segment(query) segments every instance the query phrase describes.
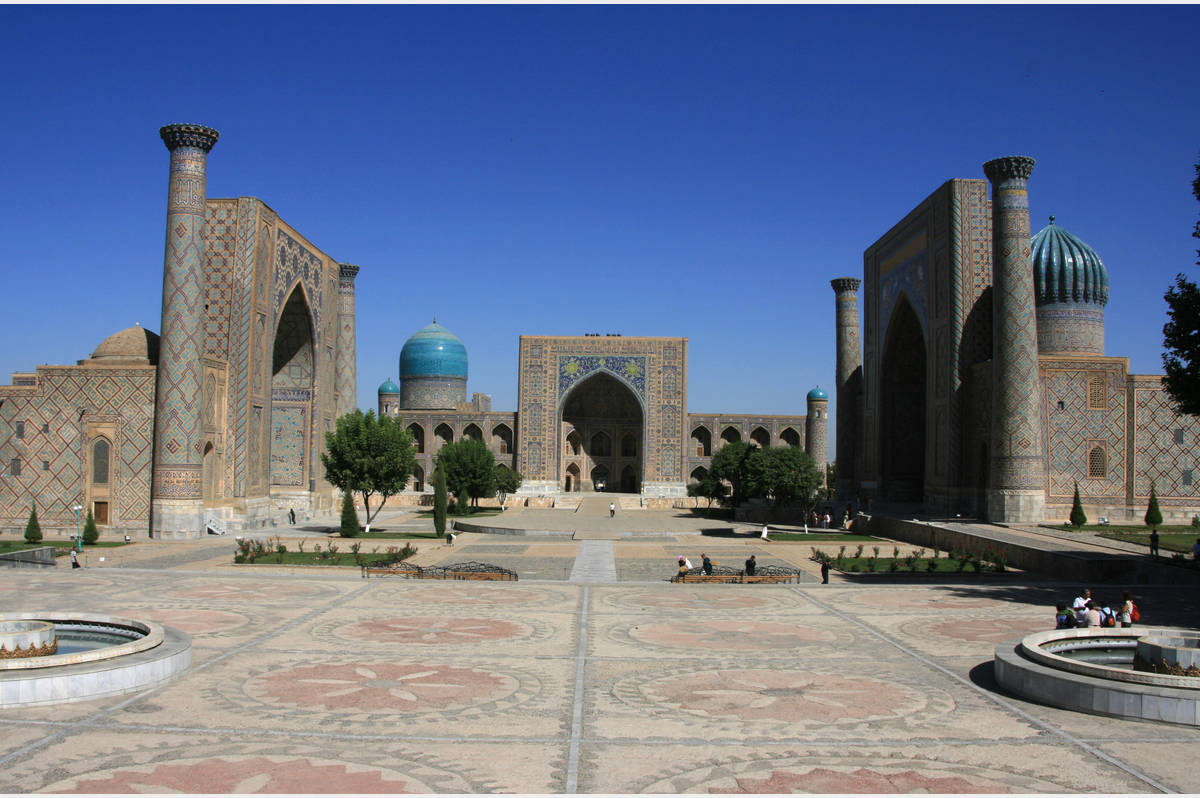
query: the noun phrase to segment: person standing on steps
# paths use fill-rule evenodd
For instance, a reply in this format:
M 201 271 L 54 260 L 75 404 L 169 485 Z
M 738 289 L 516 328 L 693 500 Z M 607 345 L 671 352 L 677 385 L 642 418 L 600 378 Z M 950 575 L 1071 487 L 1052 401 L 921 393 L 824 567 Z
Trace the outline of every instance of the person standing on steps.
M 745 562 L 745 576 L 754 576 L 756 569 L 756 555 L 752 554 Z
M 610 503 L 610 518 L 615 516 L 615 503 L 611 502 Z
M 294 508 L 290 508 L 288 516 L 290 525 L 295 525 L 296 519 Z

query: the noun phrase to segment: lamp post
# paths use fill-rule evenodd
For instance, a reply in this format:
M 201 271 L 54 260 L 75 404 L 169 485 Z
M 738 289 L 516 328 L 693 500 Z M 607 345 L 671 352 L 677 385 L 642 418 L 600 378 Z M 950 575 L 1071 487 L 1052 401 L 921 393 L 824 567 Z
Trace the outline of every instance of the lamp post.
M 76 550 L 82 553 L 81 517 L 82 505 L 76 505 L 71 508 L 75 513 L 77 521 Z

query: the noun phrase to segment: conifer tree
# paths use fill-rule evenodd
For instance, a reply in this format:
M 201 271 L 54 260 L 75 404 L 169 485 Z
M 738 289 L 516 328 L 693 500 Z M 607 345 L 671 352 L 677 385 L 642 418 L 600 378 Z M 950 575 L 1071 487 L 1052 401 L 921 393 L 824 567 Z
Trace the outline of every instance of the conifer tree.
M 24 537 L 26 542 L 32 544 L 41 542 L 43 537 L 37 517 L 35 504 L 31 504 L 31 511 L 25 531 Z
M 98 540 L 99 534 L 92 511 L 89 508 L 83 528 L 83 544 L 88 545 L 94 545 Z
M 1082 506 L 1077 481 L 1075 484 L 1073 504 L 1069 520 L 1071 525 L 1077 530 L 1087 524 L 1088 520 Z
M 1144 523 L 1156 531 L 1158 527 L 1162 524 L 1163 518 L 1159 506 L 1154 482 L 1152 481 L 1148 508 L 1144 517 Z
M 353 501 L 353 493 L 349 490 L 344 490 L 341 517 L 341 523 L 339 533 L 341 537 L 348 538 L 356 537 L 361 531 Z
M 439 465 L 434 471 L 432 482 L 434 489 L 434 508 L 433 512 L 435 532 L 439 536 L 443 535 L 446 527 L 447 505 L 447 492 L 445 475 Z

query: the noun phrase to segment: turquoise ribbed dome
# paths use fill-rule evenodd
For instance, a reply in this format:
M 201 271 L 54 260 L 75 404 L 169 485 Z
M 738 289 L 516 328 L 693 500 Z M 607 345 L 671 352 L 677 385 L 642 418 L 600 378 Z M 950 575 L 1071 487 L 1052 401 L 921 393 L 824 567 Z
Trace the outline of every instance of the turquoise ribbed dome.
M 1056 224 L 1052 215 L 1050 223 L 1032 238 L 1032 261 L 1034 273 L 1036 301 L 1038 305 L 1057 303 L 1083 303 L 1103 306 L 1108 302 L 1109 284 L 1107 270 L 1099 256 L 1091 247 Z
M 378 393 L 381 394 L 399 394 L 400 390 L 399 386 L 389 378 L 379 386 Z
M 807 397 L 808 400 L 828 400 L 828 394 L 820 388 L 817 387 L 808 392 Z
M 402 349 L 399 362 L 400 380 L 411 377 L 467 377 L 467 354 L 464 345 L 455 335 L 435 321 L 417 332 L 407 340 Z

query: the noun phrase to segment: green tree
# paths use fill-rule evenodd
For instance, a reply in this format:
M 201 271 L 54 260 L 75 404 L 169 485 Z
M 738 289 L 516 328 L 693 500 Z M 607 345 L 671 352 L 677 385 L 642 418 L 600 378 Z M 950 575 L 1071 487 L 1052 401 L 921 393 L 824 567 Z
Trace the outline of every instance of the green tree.
M 837 477 L 837 462 L 836 461 L 830 461 L 825 464 L 825 480 L 826 498 L 833 498 Z
M 508 494 L 515 493 L 521 486 L 523 479 L 520 473 L 501 464 L 496 464 L 494 471 L 494 479 L 500 502 L 502 507 Z
M 1071 526 L 1077 529 L 1087 524 L 1088 520 L 1082 506 L 1077 481 L 1074 488 L 1074 494 L 1073 505 L 1070 514 L 1069 519 Z
M 414 449 L 411 436 L 398 420 L 386 415 L 377 418 L 371 409 L 365 413 L 356 409 L 337 420 L 336 430 L 326 433 L 326 451 L 321 457 L 327 480 L 344 492 L 357 492 L 362 498 L 368 527 L 390 496 L 403 490 L 415 464 Z M 378 506 L 372 511 L 370 498 L 377 495 L 381 498 Z
M 724 444 L 712 457 L 710 472 L 714 479 L 726 481 L 730 484 L 733 504 L 738 507 L 746 496 L 753 494 L 756 487 L 755 480 L 758 470 L 754 452 L 761 452 L 755 444 L 742 441 L 735 441 Z
M 84 523 L 82 535 L 83 539 L 82 542 L 86 545 L 94 545 L 98 540 L 99 536 L 99 532 L 91 510 L 89 509 Z
M 1164 343 L 1163 361 L 1165 373 L 1163 384 L 1178 412 L 1191 415 L 1200 415 L 1200 286 L 1179 272 L 1173 287 L 1163 296 L 1168 306 L 1168 323 L 1163 327 Z M 1192 184 L 1193 195 L 1200 201 L 1200 161 L 1195 166 L 1196 176 Z M 1200 238 L 1200 220 L 1195 224 L 1192 234 L 1194 238 Z
M 353 500 L 353 493 L 350 491 L 343 491 L 343 498 L 341 514 L 341 520 L 339 532 L 340 536 L 344 538 L 353 538 L 360 534 L 361 530 Z
M 759 479 L 764 495 L 770 498 L 773 507 L 781 507 L 798 500 L 807 508 L 811 506 L 822 483 L 822 474 L 810 456 L 798 447 L 786 446 L 773 446 L 762 451 L 762 471 Z
M 1164 522 L 1157 498 L 1155 485 L 1152 480 L 1148 508 L 1144 517 L 1144 523 L 1156 530 Z
M 469 514 L 471 505 L 476 505 L 479 498 L 496 495 L 494 454 L 483 442 L 469 437 L 444 445 L 437 455 L 437 467 L 443 470 L 448 489 L 455 495 L 457 509 Z
M 32 544 L 38 543 L 42 541 L 43 537 L 37 517 L 35 504 L 31 503 L 31 512 L 25 530 L 24 537 L 26 542 Z
M 707 499 L 707 509 L 711 509 L 713 500 L 723 498 L 727 492 L 726 486 L 721 480 L 716 478 L 709 472 L 705 472 L 704 476 L 696 482 L 692 482 L 687 485 L 687 491 L 689 496 Z
M 432 479 L 432 483 L 434 490 L 434 507 L 433 511 L 435 532 L 439 536 L 443 535 L 446 528 L 447 506 L 447 489 L 445 476 L 440 466 L 435 468 Z

